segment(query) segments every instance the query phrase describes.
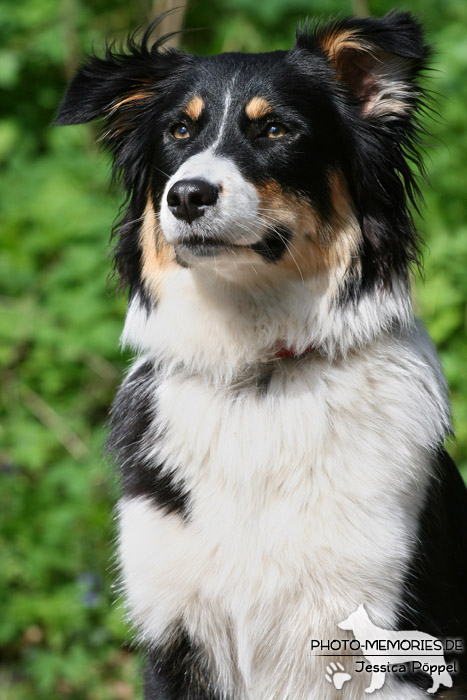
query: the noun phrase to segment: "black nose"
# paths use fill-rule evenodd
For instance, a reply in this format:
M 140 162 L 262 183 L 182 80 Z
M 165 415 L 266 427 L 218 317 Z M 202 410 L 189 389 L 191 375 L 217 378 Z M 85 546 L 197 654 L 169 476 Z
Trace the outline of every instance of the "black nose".
M 195 219 L 203 215 L 207 206 L 214 205 L 217 200 L 219 192 L 219 188 L 201 179 L 179 180 L 172 186 L 167 194 L 167 202 L 170 210 L 175 217 L 191 223 Z

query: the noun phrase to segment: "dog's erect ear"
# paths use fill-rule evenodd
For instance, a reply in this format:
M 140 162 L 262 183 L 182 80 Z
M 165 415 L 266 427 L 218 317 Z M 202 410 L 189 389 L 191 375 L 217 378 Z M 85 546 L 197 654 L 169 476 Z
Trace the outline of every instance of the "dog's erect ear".
M 325 56 L 336 72 L 337 77 L 360 102 L 363 116 L 372 117 L 382 117 L 394 114 L 402 115 L 416 106 L 418 94 L 416 82 L 416 78 L 425 67 L 430 51 L 424 40 L 421 26 L 409 13 L 391 12 L 381 18 L 345 18 L 316 28 L 312 33 L 304 32 L 297 35 L 297 43 L 299 47 L 310 48 L 310 39 Z
M 107 115 L 118 110 L 119 104 L 123 105 L 133 101 L 141 101 L 150 96 L 151 81 L 147 70 L 145 75 L 134 71 L 130 65 L 123 60 L 118 61 L 110 57 L 103 59 L 92 57 L 82 65 L 68 87 L 59 109 L 54 124 L 59 125 L 66 125 L 84 123 L 98 117 Z
M 109 46 L 103 59 L 93 56 L 89 57 L 80 68 L 66 91 L 55 120 L 55 125 L 64 125 L 84 123 L 100 116 L 115 117 L 123 110 L 131 110 L 134 106 L 139 106 L 156 95 L 161 83 L 172 74 L 180 63 L 183 53 L 172 49 L 161 49 L 162 45 L 172 35 L 166 35 L 149 46 L 150 36 L 155 27 L 165 15 L 150 24 L 139 42 L 131 35 L 128 40 L 125 51 L 119 52 Z

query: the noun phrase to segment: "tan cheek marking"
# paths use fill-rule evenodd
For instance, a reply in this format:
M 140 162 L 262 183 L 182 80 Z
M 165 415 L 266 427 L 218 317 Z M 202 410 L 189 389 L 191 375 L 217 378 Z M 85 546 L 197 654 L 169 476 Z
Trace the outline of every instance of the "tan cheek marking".
M 256 188 L 260 202 L 259 211 L 264 207 L 268 224 L 284 225 L 292 231 L 294 235 L 283 258 L 276 265 L 301 278 L 306 279 L 319 273 L 334 272 L 334 277 L 339 278 L 344 274 L 358 250 L 361 239 L 360 229 L 342 175 L 334 172 L 330 177 L 331 198 L 335 213 L 330 223 L 324 224 L 315 208 L 303 198 L 283 192 L 275 182 Z
M 245 112 L 248 118 L 252 120 L 256 120 L 261 118 L 265 116 L 272 111 L 272 107 L 268 101 L 264 98 L 257 96 L 251 99 L 246 106 Z
M 266 222 L 270 225 L 283 225 L 290 229 L 294 235 L 283 258 L 278 262 L 277 266 L 305 279 L 318 271 L 324 264 L 324 257 L 318 244 L 319 218 L 313 207 L 302 199 L 296 196 L 283 192 L 277 183 L 272 182 L 256 188 L 259 199 L 259 214 L 264 206 Z
M 203 100 L 198 94 L 189 100 L 184 110 L 187 115 L 194 121 L 199 119 L 204 109 L 205 105 Z
M 166 240 L 161 229 L 150 198 L 148 198 L 147 204 L 145 209 L 143 222 L 140 235 L 140 245 L 142 253 L 142 278 L 146 288 L 156 300 L 160 297 L 163 292 L 164 282 L 171 270 L 178 270 L 173 247 Z
M 329 175 L 332 205 L 334 214 L 331 221 L 327 226 L 330 243 L 330 263 L 335 269 L 340 270 L 342 274 L 350 267 L 352 260 L 357 257 L 362 244 L 362 234 L 355 210 L 343 174 L 337 170 Z

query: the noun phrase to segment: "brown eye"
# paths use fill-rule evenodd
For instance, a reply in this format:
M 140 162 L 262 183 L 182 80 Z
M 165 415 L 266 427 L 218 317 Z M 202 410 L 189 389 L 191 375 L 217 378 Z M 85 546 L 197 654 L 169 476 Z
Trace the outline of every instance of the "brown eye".
M 283 137 L 287 132 L 287 128 L 283 125 L 279 123 L 271 123 L 267 125 L 264 133 L 267 137 L 273 139 L 277 139 Z
M 172 129 L 172 134 L 174 138 L 180 140 L 184 140 L 190 138 L 190 133 L 188 129 L 185 125 L 180 123 L 180 124 L 175 125 Z

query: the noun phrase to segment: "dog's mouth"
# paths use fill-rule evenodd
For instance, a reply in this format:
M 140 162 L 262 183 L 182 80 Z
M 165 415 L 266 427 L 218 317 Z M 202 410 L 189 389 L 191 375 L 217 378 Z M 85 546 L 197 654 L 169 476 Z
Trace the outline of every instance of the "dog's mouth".
M 220 238 L 207 238 L 197 235 L 193 235 L 183 239 L 174 246 L 178 254 L 188 254 L 197 257 L 215 257 L 227 252 L 232 252 L 251 249 L 251 246 L 233 243 Z
M 251 261 L 251 253 L 258 255 L 266 262 L 271 263 L 279 261 L 287 248 L 288 242 L 292 236 L 292 232 L 286 227 L 267 228 L 264 236 L 254 243 L 236 243 L 223 238 L 193 234 L 182 238 L 174 247 L 178 259 L 188 259 L 192 261 L 197 259 L 219 257 L 224 258 L 233 255 L 236 262 Z

